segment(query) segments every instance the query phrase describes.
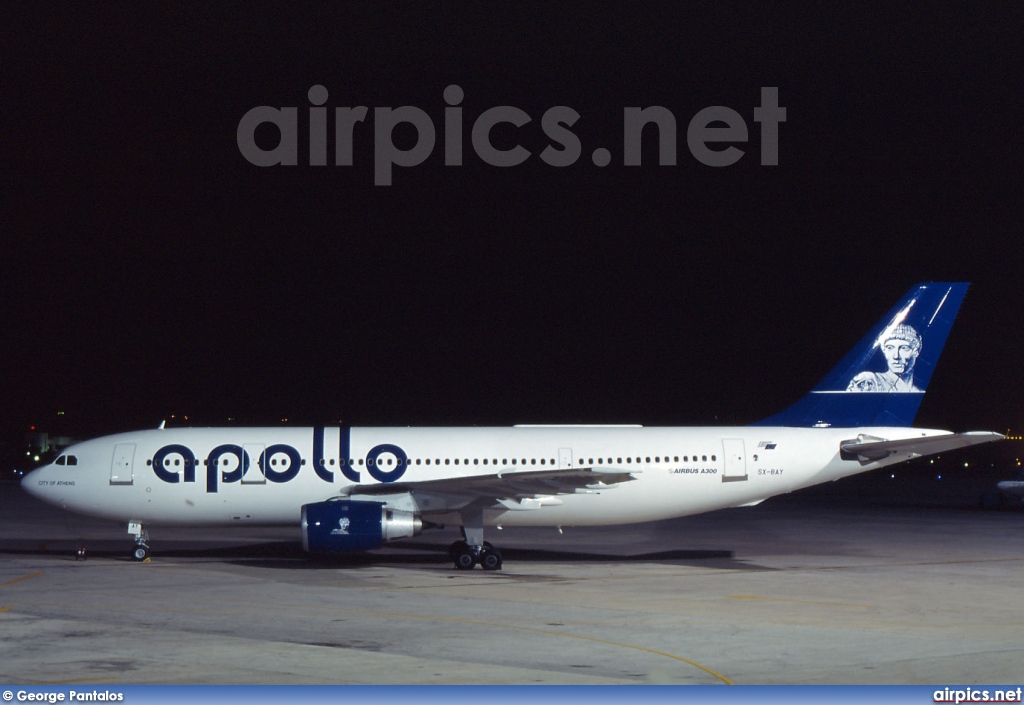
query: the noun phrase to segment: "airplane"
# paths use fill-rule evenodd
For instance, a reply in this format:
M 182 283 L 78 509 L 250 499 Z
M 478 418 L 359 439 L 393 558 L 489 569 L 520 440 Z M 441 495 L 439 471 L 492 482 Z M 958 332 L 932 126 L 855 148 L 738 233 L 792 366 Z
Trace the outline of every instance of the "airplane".
M 153 525 L 278 525 L 299 527 L 305 551 L 318 555 L 366 551 L 446 525 L 461 527 L 463 538 L 449 549 L 456 569 L 500 570 L 504 561 L 499 550 L 484 540 L 484 527 L 613 525 L 667 519 L 730 507 L 753 506 L 773 496 L 920 457 L 1003 438 L 995 432 L 956 433 L 911 427 L 968 286 L 964 283 L 923 283 L 912 287 L 885 317 L 806 395 L 786 410 L 747 427 L 645 427 L 637 425 L 522 425 L 510 427 L 394 428 L 373 427 L 159 428 L 107 436 L 72 445 L 51 463 L 29 473 L 21 483 L 30 494 L 71 511 L 126 523 L 135 543 L 131 557 L 141 561 L 150 556 L 148 528 Z
M 1024 506 L 1024 471 L 1019 471 L 1012 479 L 998 481 L 994 490 L 982 493 L 979 499 L 979 507 L 987 509 L 1011 508 Z
M 1024 504 L 1024 470 L 1016 475 L 1013 479 L 1000 481 L 996 484 L 998 492 L 995 496 L 994 501 L 987 497 L 983 497 L 983 504 L 999 507 L 1003 505 L 1004 503 L 1011 506 L 1015 505 L 1019 506 Z

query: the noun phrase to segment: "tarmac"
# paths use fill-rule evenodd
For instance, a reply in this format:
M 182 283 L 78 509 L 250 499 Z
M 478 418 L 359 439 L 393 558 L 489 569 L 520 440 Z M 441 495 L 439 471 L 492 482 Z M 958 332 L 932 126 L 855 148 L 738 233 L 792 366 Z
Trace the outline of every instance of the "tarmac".
M 767 500 L 761 505 L 648 524 L 591 528 L 489 530 L 488 537 L 505 555 L 503 571 L 454 571 L 446 550 L 459 533 L 451 528 L 355 557 L 315 560 L 302 553 L 298 529 L 211 529 L 151 528 L 152 559 L 141 564 L 129 560 L 130 538 L 120 524 L 71 515 L 27 496 L 16 483 L 0 483 L 0 681 L 24 684 L 929 684 L 1020 683 L 1024 653 L 1024 511 L 979 509 L 977 486 L 920 479 L 907 486 L 878 474 Z M 78 545 L 85 547 L 85 560 L 75 560 Z

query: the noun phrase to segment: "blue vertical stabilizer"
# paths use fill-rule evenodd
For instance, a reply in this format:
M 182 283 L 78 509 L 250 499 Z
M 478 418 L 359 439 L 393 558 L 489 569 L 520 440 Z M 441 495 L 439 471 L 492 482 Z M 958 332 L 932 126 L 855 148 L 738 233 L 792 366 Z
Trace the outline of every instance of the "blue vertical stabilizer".
M 822 380 L 809 394 L 787 409 L 753 425 L 806 427 L 817 426 L 855 427 L 866 426 L 910 426 L 917 412 L 957 313 L 968 288 L 967 283 L 923 283 L 913 287 L 895 307 Z

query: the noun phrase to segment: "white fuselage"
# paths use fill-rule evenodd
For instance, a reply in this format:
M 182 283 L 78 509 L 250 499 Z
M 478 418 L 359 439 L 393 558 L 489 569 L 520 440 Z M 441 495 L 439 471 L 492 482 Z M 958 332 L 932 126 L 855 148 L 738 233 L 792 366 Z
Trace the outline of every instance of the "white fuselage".
M 575 468 L 617 470 L 633 474 L 635 479 L 612 486 L 535 499 L 527 505 L 510 508 L 496 505 L 485 512 L 485 525 L 532 526 L 620 524 L 662 519 L 754 503 L 772 496 L 898 462 L 913 456 L 898 454 L 868 464 L 840 458 L 840 443 L 864 435 L 891 440 L 941 435 L 947 432 L 909 428 L 669 427 L 558 427 L 452 428 L 200 428 L 147 430 L 104 437 L 77 444 L 64 451 L 64 465 L 51 464 L 31 472 L 22 483 L 30 493 L 66 509 L 98 517 L 149 524 L 202 525 L 246 524 L 299 525 L 301 506 L 346 494 L 359 495 L 353 487 L 392 483 L 405 507 L 457 525 L 460 520 L 449 495 L 433 504 L 429 491 L 408 493 L 408 486 L 435 480 Z

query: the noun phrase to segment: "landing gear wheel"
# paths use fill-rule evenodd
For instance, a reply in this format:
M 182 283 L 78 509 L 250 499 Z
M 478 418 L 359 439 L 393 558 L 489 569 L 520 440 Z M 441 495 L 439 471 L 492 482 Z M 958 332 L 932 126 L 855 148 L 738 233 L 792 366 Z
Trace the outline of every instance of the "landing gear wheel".
M 136 561 L 143 561 L 148 558 L 150 551 L 149 545 L 141 544 L 137 544 L 134 548 L 132 554 L 132 559 Z
M 479 562 L 482 568 L 487 571 L 493 571 L 500 570 L 502 566 L 502 557 L 499 551 L 492 548 L 485 548 L 480 557 Z
M 467 545 L 465 549 L 459 550 L 454 557 L 454 565 L 456 569 L 465 571 L 472 570 L 475 566 L 477 562 L 477 557 Z

